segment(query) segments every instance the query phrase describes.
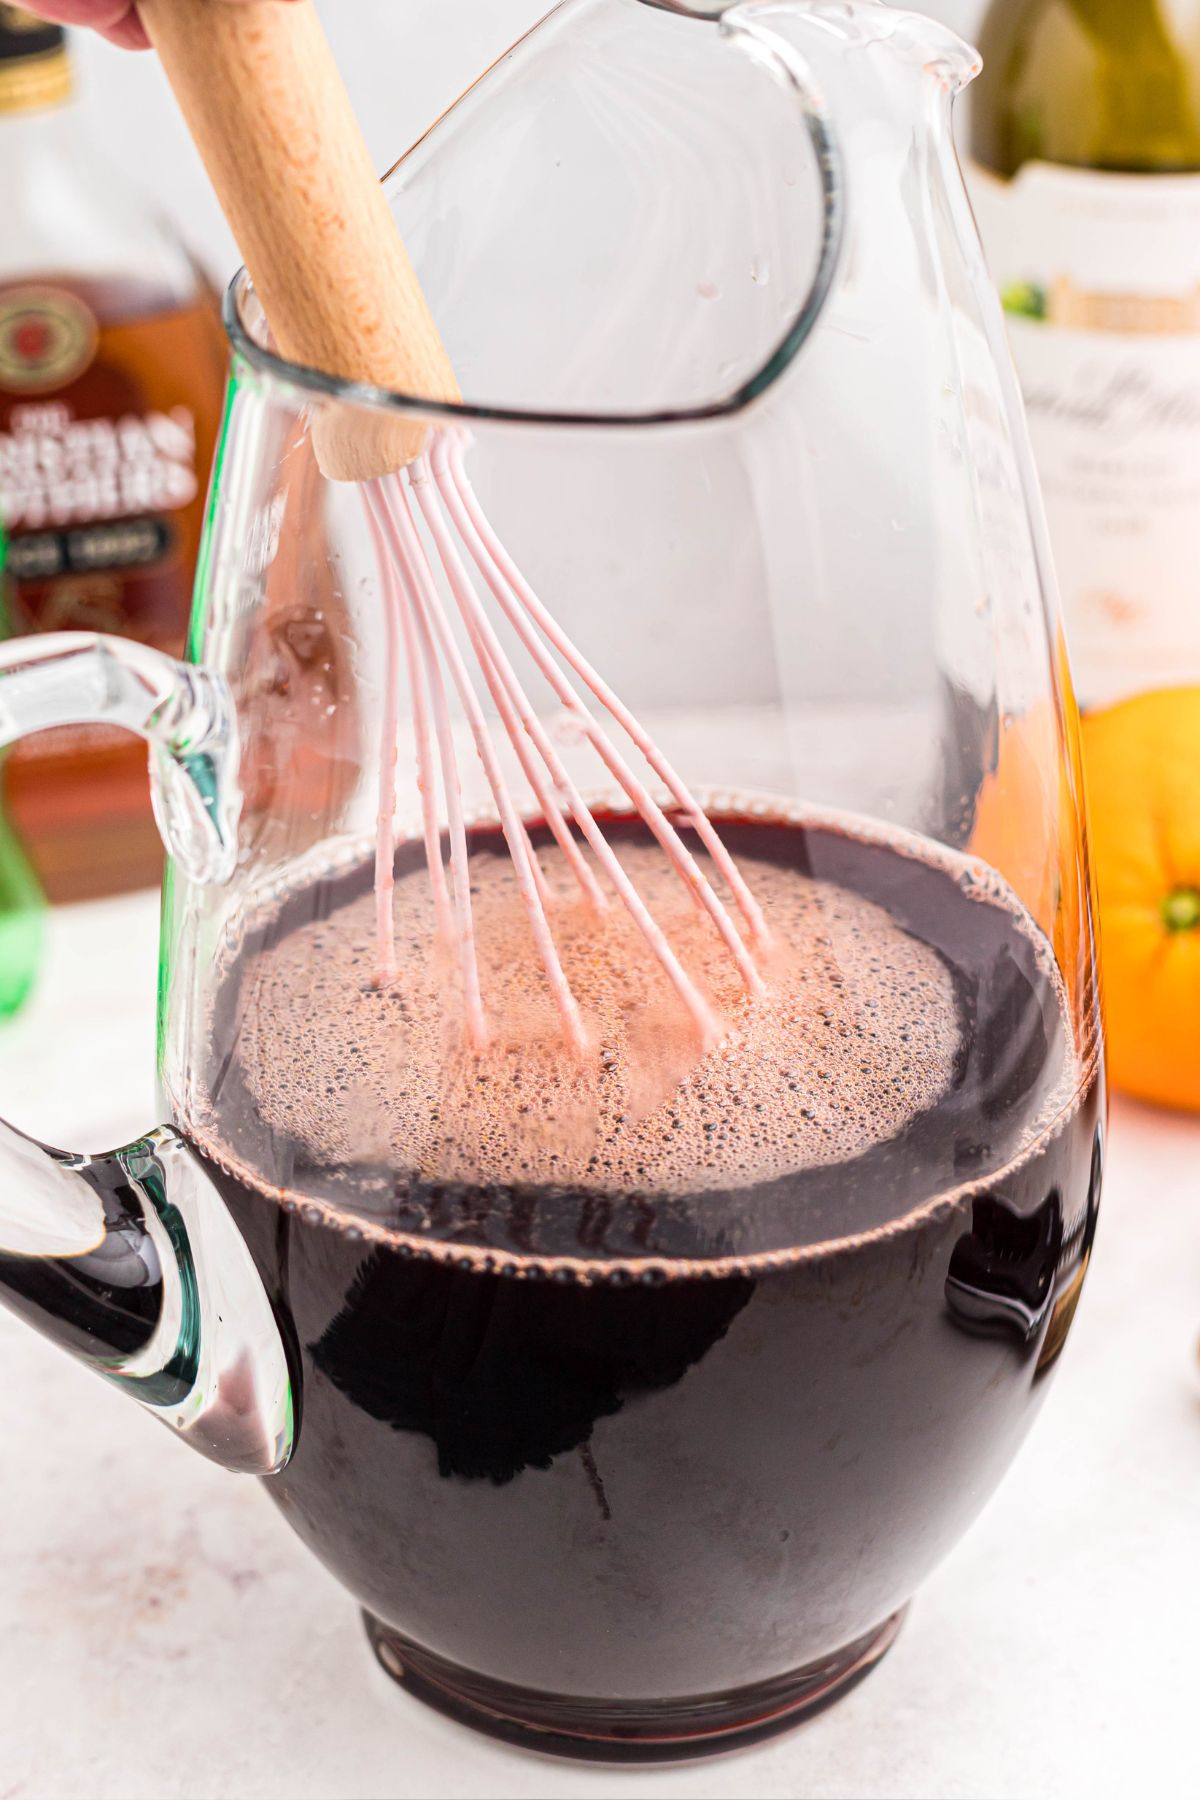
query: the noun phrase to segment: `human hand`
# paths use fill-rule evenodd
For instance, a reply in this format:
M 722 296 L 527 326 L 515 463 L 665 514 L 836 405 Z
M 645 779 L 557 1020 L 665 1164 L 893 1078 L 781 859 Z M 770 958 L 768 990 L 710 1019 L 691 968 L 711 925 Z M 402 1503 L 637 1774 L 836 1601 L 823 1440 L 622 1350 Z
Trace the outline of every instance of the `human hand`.
M 25 9 L 50 22 L 95 29 L 109 41 L 126 48 L 144 49 L 149 47 L 149 40 L 137 15 L 136 5 L 130 0 L 20 0 Z M 226 0 L 231 4 L 254 3 L 254 0 Z M 282 3 L 282 0 L 269 0 L 269 3 Z

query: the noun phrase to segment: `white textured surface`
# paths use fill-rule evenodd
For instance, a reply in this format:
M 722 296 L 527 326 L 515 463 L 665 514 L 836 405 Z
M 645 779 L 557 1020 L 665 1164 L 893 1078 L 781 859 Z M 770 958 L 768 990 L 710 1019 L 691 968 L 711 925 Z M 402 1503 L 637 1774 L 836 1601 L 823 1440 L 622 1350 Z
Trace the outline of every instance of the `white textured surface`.
M 1084 1306 L 1049 1403 L 1023 1456 L 981 1521 L 925 1591 L 891 1659 L 844 1702 L 787 1739 L 708 1765 L 635 1773 L 556 1764 L 499 1747 L 441 1720 L 392 1688 L 370 1659 L 354 1608 L 288 1532 L 258 1488 L 201 1463 L 115 1392 L 0 1315 L 0 1800 L 341 1800 L 345 1797 L 670 1796 L 799 1796 L 891 1800 L 1109 1800 L 1140 1793 L 1168 1800 L 1197 1792 L 1195 1611 L 1200 1590 L 1200 1390 L 1194 1353 L 1200 1328 L 1200 1125 L 1124 1105 L 1117 1107 L 1102 1229 Z M 0 1037 L 0 1104 L 15 1122 L 80 1147 L 115 1141 L 150 1123 L 155 903 L 146 897 L 55 914 L 48 974 L 33 1010 Z

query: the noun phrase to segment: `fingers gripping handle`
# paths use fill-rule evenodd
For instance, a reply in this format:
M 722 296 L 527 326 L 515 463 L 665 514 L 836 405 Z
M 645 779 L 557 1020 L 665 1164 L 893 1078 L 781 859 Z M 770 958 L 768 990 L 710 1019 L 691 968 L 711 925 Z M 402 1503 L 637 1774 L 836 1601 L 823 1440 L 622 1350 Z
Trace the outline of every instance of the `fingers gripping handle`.
M 283 1466 L 291 1451 L 294 1425 L 289 1371 L 277 1325 L 257 1271 L 205 1164 L 178 1134 L 166 1127 L 109 1156 L 83 1157 L 48 1148 L 0 1120 L 0 1301 L 151 1409 L 203 1454 L 235 1470 L 267 1475 Z M 0 647 L 0 747 L 40 728 L 82 724 L 112 724 L 135 731 L 150 744 L 155 811 L 165 844 L 189 879 L 202 884 L 228 879 L 234 867 L 237 816 L 236 733 L 232 702 L 221 679 L 134 643 L 87 634 L 34 637 Z

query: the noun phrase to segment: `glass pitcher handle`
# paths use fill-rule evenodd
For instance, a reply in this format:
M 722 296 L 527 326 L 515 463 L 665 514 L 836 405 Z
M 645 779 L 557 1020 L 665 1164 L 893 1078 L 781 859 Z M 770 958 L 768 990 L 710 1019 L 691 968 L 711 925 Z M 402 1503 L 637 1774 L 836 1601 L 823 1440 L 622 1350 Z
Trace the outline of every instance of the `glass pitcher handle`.
M 115 1153 L 89 1157 L 48 1148 L 0 1119 L 0 1302 L 149 1408 L 203 1454 L 241 1472 L 267 1474 L 281 1469 L 291 1452 L 294 1424 L 290 1377 L 282 1340 L 255 1265 L 202 1160 L 179 1134 L 165 1126 Z M 227 881 L 234 868 L 238 811 L 236 722 L 232 700 L 221 678 L 134 643 L 92 634 L 53 634 L 0 645 L 0 750 L 33 731 L 65 725 L 112 724 L 139 733 L 150 746 L 155 815 L 166 847 L 192 883 Z

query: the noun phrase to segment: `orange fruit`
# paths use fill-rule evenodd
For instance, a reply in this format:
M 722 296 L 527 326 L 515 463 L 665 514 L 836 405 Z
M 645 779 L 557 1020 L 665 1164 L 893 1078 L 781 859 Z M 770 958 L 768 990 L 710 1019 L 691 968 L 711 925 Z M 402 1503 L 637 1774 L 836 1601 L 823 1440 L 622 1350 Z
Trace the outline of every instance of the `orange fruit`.
M 1136 1096 L 1180 1108 L 1200 1110 L 1200 687 L 1148 693 L 1083 720 L 1083 743 L 1095 868 L 1100 897 L 1101 955 L 1108 1012 L 1110 1069 L 1114 1082 Z

